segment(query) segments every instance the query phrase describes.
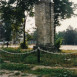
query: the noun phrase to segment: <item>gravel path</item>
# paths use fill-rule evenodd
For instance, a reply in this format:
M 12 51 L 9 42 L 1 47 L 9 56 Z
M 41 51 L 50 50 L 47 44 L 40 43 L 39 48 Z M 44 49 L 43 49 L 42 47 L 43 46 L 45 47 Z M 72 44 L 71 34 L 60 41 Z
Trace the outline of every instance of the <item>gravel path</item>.
M 77 67 L 68 67 L 70 68 L 66 67 L 59 67 L 55 66 L 57 67 L 46 66 L 42 66 L 38 65 L 40 66 L 36 66 L 32 68 L 32 70 L 41 69 L 47 68 L 48 69 L 66 69 L 77 70 Z

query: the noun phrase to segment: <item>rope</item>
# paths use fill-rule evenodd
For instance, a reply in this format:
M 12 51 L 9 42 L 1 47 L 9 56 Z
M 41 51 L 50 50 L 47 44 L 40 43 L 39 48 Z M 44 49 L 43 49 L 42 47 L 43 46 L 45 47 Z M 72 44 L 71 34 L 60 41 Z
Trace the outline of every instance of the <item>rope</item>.
M 20 55 L 29 54 L 37 51 L 37 49 L 29 52 L 23 53 L 14 53 L 6 51 L 2 49 L 0 49 L 0 51 L 10 54 L 15 54 Z
M 58 53 L 50 52 L 46 50 L 44 50 L 39 47 L 37 49 L 29 52 L 23 53 L 14 53 L 6 51 L 2 49 L 0 49 L 0 50 L 9 54 L 15 54 L 20 55 L 29 54 L 37 51 L 38 49 L 43 52 L 51 54 L 60 55 L 66 55 L 73 54 L 77 53 L 77 52 L 67 53 Z

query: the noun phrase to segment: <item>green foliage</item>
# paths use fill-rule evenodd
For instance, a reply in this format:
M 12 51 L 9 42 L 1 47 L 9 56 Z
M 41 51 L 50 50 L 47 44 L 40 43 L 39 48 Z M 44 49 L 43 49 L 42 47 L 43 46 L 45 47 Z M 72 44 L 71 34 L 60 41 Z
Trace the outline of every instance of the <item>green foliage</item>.
M 24 34 L 25 32 L 25 30 L 26 20 L 28 16 L 32 16 L 33 18 L 34 14 L 33 9 L 34 4 L 39 0 L 11 0 L 5 1 L 7 0 L 3 1 L 3 0 L 0 2 L 1 3 L 0 10 L 1 15 L 1 19 L 5 24 L 5 22 L 9 24 L 11 25 L 9 26 L 13 29 L 8 28 L 6 34 L 7 32 L 10 33 L 9 36 L 9 38 L 8 35 L 6 35 L 9 39 L 10 38 L 11 32 L 12 30 L 13 34 L 12 32 L 13 35 L 11 36 L 16 37 L 16 35 L 19 30 L 19 28 L 21 25 L 22 23 L 23 29 Z M 24 41 L 25 39 L 25 33 L 23 39 L 24 37 Z M 27 14 L 25 14 L 26 11 Z M 26 47 L 28 46 L 23 46 Z M 23 20 L 24 18 L 24 22 Z M 16 6 L 13 6 L 14 5 Z
M 20 48 L 24 49 L 28 49 L 28 45 L 26 41 L 25 45 L 24 42 L 20 44 Z
M 4 26 L 3 26 L 5 31 L 4 34 L 5 41 L 11 41 L 12 37 L 11 33 L 12 31 L 11 24 L 7 22 L 6 21 Z
M 73 15 L 74 15 L 73 10 L 73 8 L 71 7 L 73 3 L 71 2 L 68 1 L 70 0 L 54 0 L 54 11 L 55 15 L 54 13 L 55 17 L 55 21 L 54 24 L 55 22 L 55 27 L 60 25 L 59 19 L 60 20 L 64 19 L 69 18 Z
M 20 48 L 14 49 L 16 48 L 3 48 L 3 50 L 14 53 L 21 53 L 21 49 Z
M 14 64 L 6 63 L 2 63 L 4 64 L 0 64 L 1 68 L 1 69 L 12 70 L 23 70 L 21 71 L 25 70 L 29 70 L 31 68 L 29 66 L 22 64 Z
M 50 75 L 47 77 L 53 77 L 51 76 L 60 77 L 72 77 L 73 73 L 71 71 L 63 69 L 38 69 L 34 71 L 34 74 L 46 75 Z
M 27 33 L 27 39 L 28 41 L 33 39 L 33 36 L 31 34 Z
M 4 62 L 2 58 L 0 58 L 0 63 L 4 63 Z
M 55 47 L 59 50 L 60 47 L 62 43 L 62 38 L 58 38 L 55 43 Z
M 3 20 L 4 18 L 5 22 L 6 20 L 12 23 L 13 24 L 18 23 L 16 24 L 20 24 L 24 22 L 23 21 L 22 19 L 26 17 L 27 17 L 27 15 L 25 16 L 24 12 L 26 12 L 24 11 L 28 12 L 29 15 L 32 16 L 34 15 L 33 9 L 33 5 L 39 0 L 25 0 L 27 1 L 23 0 L 17 0 L 19 1 L 15 0 L 9 0 L 7 1 L 1 1 L 1 5 L 2 4 L 0 9 L 2 14 L 1 16 Z M 14 4 L 15 4 L 15 6 L 11 6 Z
M 72 5 L 74 4 L 71 2 L 68 1 L 70 0 L 53 0 L 54 2 L 54 29 L 55 27 L 54 31 L 56 34 L 56 26 L 60 26 L 61 25 L 60 21 L 64 19 L 71 18 L 71 16 L 75 15 L 74 14 Z
M 65 33 L 64 39 L 66 44 L 70 45 L 74 45 L 75 43 L 75 39 L 76 37 L 75 32 L 71 26 L 69 26 Z
M 36 29 L 33 34 L 33 39 L 36 40 L 37 40 L 38 37 L 37 33 L 37 29 Z
M 48 53 L 50 54 L 42 52 L 41 51 L 40 60 L 40 64 L 39 62 L 40 65 L 53 66 L 58 66 L 69 67 L 73 67 L 77 66 L 76 63 L 77 65 L 77 55 L 75 54 L 67 54 L 63 55 L 59 54 L 52 54 Z M 28 54 L 21 54 L 17 55 L 19 54 L 15 54 L 1 53 L 0 51 L 1 57 L 2 59 L 6 61 L 9 61 L 15 63 L 13 62 L 18 63 L 22 63 L 26 64 L 24 63 L 29 64 L 38 64 L 37 57 L 37 52 L 32 53 Z
M 34 56 L 32 55 L 29 56 L 28 54 L 28 56 L 24 58 L 24 63 L 27 63 L 32 64 L 37 63 L 37 56 L 32 57 Z
M 77 45 L 77 30 L 72 28 L 73 27 L 69 26 L 66 31 L 58 32 L 56 35 L 56 39 L 60 38 L 64 39 L 63 40 L 62 44 L 67 45 Z

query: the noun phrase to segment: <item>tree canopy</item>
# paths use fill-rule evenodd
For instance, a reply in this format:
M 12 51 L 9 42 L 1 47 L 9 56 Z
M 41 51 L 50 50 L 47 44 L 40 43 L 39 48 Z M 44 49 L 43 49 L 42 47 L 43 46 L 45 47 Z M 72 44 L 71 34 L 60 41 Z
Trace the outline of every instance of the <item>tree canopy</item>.
M 34 11 L 33 13 L 33 5 L 39 0 L 7 0 L 9 1 L 4 0 L 6 1 L 2 0 L 1 3 L 0 9 L 2 12 L 2 16 L 3 20 L 7 20 L 8 18 L 8 20 L 13 22 L 11 23 L 15 23 L 15 22 L 20 24 L 21 23 L 24 21 L 21 19 L 25 17 L 24 11 L 25 13 L 25 11 L 29 12 L 29 15 L 33 15 Z M 72 2 L 69 2 L 69 0 L 54 0 L 54 8 L 55 22 L 55 26 L 56 26 L 60 25 L 59 20 L 69 18 L 75 13 L 73 13 Z
M 73 29 L 73 27 L 69 26 L 66 31 L 58 32 L 56 35 L 56 39 L 60 38 L 63 39 L 63 43 L 61 44 L 68 45 L 77 45 L 77 29 Z
M 55 27 L 60 25 L 60 22 L 59 21 L 63 19 L 69 18 L 73 15 L 74 15 L 72 4 L 74 3 L 70 2 L 68 1 L 70 0 L 54 0 L 54 18 L 55 22 L 54 20 Z
M 1 19 L 4 23 L 5 21 L 11 25 L 9 26 L 14 26 L 12 27 L 14 30 L 18 30 L 18 27 L 22 25 L 25 25 L 25 23 L 27 15 L 32 16 L 34 15 L 34 9 L 33 11 L 34 5 L 34 4 L 38 2 L 38 0 L 1 0 L 0 3 L 0 7 Z M 54 21 L 55 27 L 61 24 L 60 23 L 59 21 L 63 19 L 69 18 L 74 14 L 73 11 L 72 2 L 69 2 L 69 0 L 53 0 L 54 2 Z M 25 35 L 25 32 L 24 33 Z
M 0 9 L 1 11 L 0 12 L 2 12 L 2 17 L 3 21 L 10 21 L 12 23 L 18 23 L 16 24 L 20 23 L 19 24 L 23 22 L 23 20 L 21 19 L 25 18 L 25 12 L 24 14 L 25 11 L 29 12 L 29 15 L 32 15 L 33 13 L 33 4 L 38 0 L 7 0 L 9 1 L 4 0 L 6 1 L 2 0 L 1 3 Z

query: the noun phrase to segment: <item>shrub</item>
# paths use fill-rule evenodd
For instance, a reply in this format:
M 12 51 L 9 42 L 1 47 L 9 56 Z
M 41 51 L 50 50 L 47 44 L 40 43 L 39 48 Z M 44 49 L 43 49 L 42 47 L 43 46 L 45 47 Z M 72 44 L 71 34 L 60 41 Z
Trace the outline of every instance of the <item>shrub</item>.
M 55 46 L 57 49 L 58 51 L 60 47 L 61 43 L 62 45 L 62 40 L 63 39 L 59 38 L 55 41 Z
M 28 45 L 26 41 L 25 45 L 24 42 L 20 44 L 20 48 L 24 49 L 28 49 Z
M 0 58 L 0 63 L 4 63 L 3 59 Z
M 34 71 L 34 75 L 35 74 L 48 75 L 50 75 L 46 77 L 73 77 L 73 72 L 65 69 L 49 69 L 43 68 L 45 69 L 38 69 Z

